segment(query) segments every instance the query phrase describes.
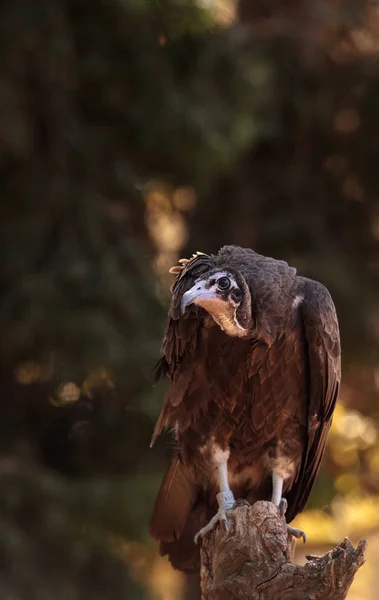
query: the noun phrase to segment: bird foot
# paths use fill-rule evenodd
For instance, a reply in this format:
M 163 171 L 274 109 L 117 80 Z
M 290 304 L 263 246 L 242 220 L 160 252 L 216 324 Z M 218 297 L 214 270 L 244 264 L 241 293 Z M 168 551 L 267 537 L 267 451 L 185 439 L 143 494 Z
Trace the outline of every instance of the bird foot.
M 229 529 L 227 519 L 227 512 L 231 511 L 235 506 L 235 500 L 232 492 L 230 490 L 228 491 L 220 492 L 216 497 L 219 505 L 219 509 L 217 513 L 212 518 L 207 525 L 198 531 L 194 537 L 195 544 L 197 544 L 198 540 L 214 529 L 214 528 L 218 522 L 222 523 L 226 531 L 230 530 Z
M 302 538 L 303 539 L 303 543 L 306 543 L 306 533 L 303 531 L 297 528 L 295 528 L 287 524 L 287 530 L 288 534 L 292 535 L 298 539 Z M 279 508 L 280 515 L 284 517 L 285 516 L 288 505 L 287 499 L 283 498 L 280 501 L 278 508 Z
M 305 532 L 298 528 L 295 528 L 287 524 L 287 533 L 297 538 L 298 539 L 302 538 L 303 539 L 303 543 L 307 543 L 306 542 L 307 537 Z

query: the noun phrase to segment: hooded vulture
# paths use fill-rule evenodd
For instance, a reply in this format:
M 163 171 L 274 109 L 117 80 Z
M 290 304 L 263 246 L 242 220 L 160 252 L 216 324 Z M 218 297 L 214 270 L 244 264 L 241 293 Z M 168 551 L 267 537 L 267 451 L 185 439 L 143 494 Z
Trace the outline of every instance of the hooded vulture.
M 170 270 L 177 276 L 172 288 L 172 301 L 156 374 L 169 376 L 170 386 L 153 434 L 152 445 L 164 428 L 172 428 L 176 450 L 158 493 L 150 526 L 150 535 L 161 542 L 161 554 L 168 554 L 174 567 L 187 572 L 196 571 L 199 565 L 199 550 L 194 543 L 220 521 L 227 527 L 227 514 L 239 498 L 251 502 L 271 499 L 290 523 L 305 506 L 321 463 L 340 384 L 340 338 L 336 312 L 330 293 L 321 283 L 300 276 L 285 262 L 262 256 L 251 250 L 233 246 L 225 246 L 215 255 L 197 253 Z M 291 534 L 304 537 L 303 532 L 288 526 Z

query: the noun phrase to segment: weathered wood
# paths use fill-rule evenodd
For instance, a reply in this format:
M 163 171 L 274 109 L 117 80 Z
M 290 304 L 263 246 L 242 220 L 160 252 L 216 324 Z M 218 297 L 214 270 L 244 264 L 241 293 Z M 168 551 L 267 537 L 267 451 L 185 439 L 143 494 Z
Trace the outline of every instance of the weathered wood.
M 202 600 L 319 600 L 341 600 L 345 598 L 357 571 L 365 561 L 366 540 L 362 540 L 355 549 L 348 538 L 322 557 L 308 557 L 307 565 L 301 566 L 291 563 L 296 542 L 292 536 L 288 536 L 285 521 L 274 505 L 269 502 L 257 502 L 253 507 L 238 507 L 228 516 L 229 532 L 219 526 L 203 540 L 201 551 L 201 580 Z

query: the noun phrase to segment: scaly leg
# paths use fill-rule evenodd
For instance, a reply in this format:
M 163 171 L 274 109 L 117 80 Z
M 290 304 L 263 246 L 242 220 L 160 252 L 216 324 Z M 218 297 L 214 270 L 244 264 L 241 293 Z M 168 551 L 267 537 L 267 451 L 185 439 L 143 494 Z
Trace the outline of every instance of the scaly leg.
M 283 479 L 277 472 L 273 471 L 272 476 L 272 494 L 271 501 L 275 506 L 279 507 L 281 502 L 282 497 L 283 485 Z
M 227 461 L 223 461 L 217 466 L 218 474 L 218 480 L 220 491 L 216 496 L 219 507 L 219 509 L 215 516 L 210 520 L 208 524 L 204 527 L 195 535 L 194 540 L 197 545 L 198 537 L 202 537 L 212 530 L 218 522 L 222 522 L 226 530 L 228 530 L 227 516 L 227 512 L 233 509 L 235 502 L 234 496 L 229 486 L 228 482 Z
M 288 504 L 286 499 L 282 498 L 283 484 L 283 478 L 277 472 L 273 471 L 272 476 L 272 484 L 273 486 L 271 502 L 278 507 L 281 515 L 285 516 Z M 287 530 L 289 534 L 297 538 L 302 538 L 304 543 L 306 542 L 306 534 L 302 530 L 293 527 L 287 524 Z

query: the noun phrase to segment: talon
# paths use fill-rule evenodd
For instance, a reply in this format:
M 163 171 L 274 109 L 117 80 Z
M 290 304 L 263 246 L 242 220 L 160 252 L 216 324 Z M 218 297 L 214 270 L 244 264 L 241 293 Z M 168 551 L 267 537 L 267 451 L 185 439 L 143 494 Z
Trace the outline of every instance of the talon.
M 298 539 L 302 538 L 303 539 L 303 543 L 306 543 L 306 539 L 307 539 L 305 532 L 297 528 L 292 527 L 289 525 L 287 525 L 287 532 L 291 535 L 292 535 Z
M 223 506 L 221 506 L 219 510 L 219 517 L 220 521 L 222 524 L 225 531 L 229 531 L 229 528 L 227 520 L 226 508 Z
M 287 498 L 281 498 L 278 508 L 279 508 L 280 515 L 283 517 L 285 516 L 288 506 L 288 503 L 286 499 Z
M 234 502 L 233 509 L 243 506 L 251 507 L 249 506 L 251 506 L 249 502 L 246 500 L 242 498 L 241 498 L 239 499 L 238 499 Z

